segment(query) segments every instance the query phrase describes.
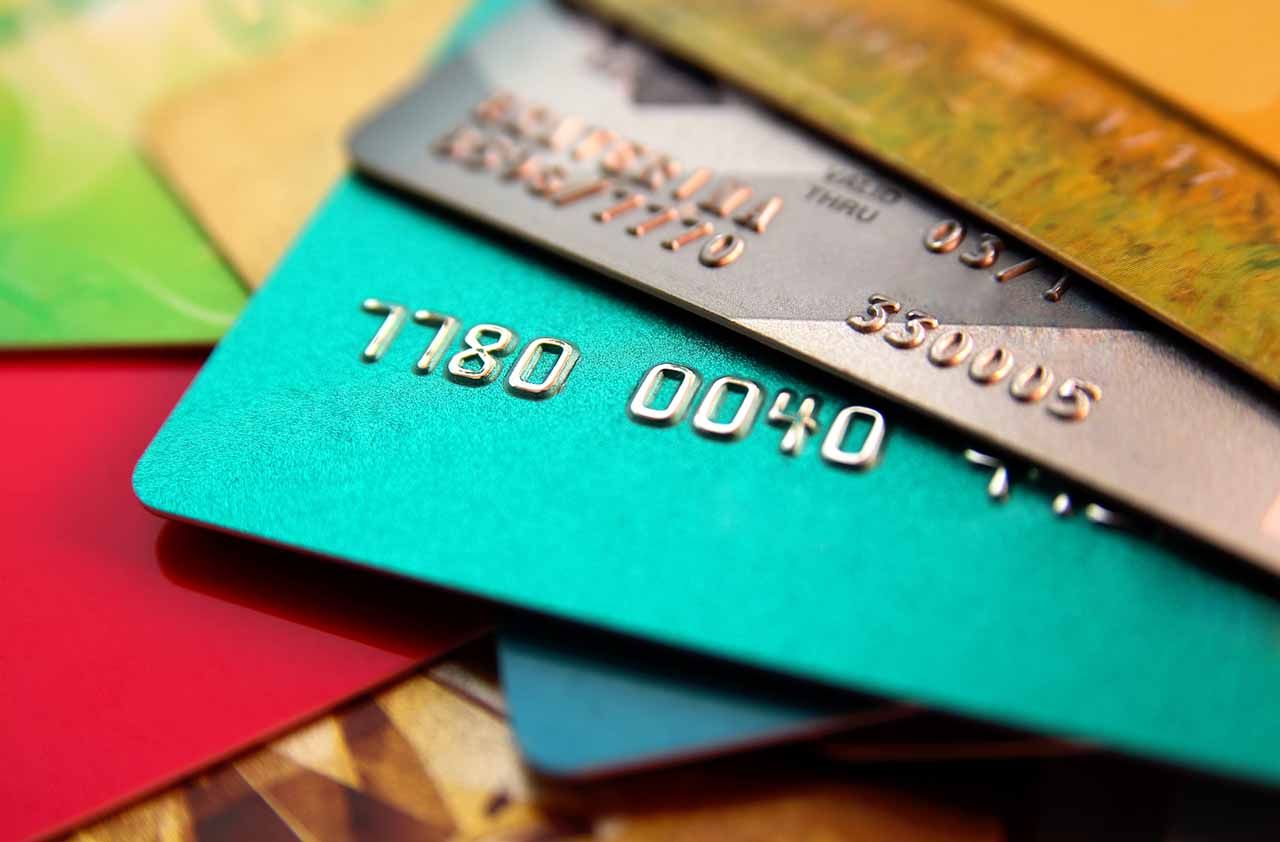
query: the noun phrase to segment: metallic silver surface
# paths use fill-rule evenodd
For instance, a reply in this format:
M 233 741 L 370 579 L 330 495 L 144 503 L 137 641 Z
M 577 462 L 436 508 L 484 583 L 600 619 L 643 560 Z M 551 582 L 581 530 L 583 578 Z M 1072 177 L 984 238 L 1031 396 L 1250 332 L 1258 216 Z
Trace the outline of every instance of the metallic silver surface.
M 783 428 L 785 432 L 779 446 L 780 451 L 791 456 L 799 455 L 803 450 L 809 435 L 817 432 L 819 424 L 815 417 L 819 407 L 819 399 L 814 396 L 807 396 L 801 400 L 794 414 L 787 411 L 796 394 L 789 389 L 783 389 L 777 395 L 767 414 L 767 419 L 770 425 Z
M 406 318 L 406 308 L 402 305 L 384 302 L 374 298 L 368 298 L 362 302 L 362 309 L 370 314 L 386 316 L 362 353 L 362 359 L 366 362 L 375 362 L 380 359 L 402 328 Z
M 834 418 L 822 445 L 821 454 L 822 458 L 834 464 L 860 470 L 865 470 L 875 466 L 881 453 L 885 431 L 885 423 L 882 415 L 876 410 L 860 406 L 848 406 L 841 410 Z M 858 450 L 852 452 L 844 448 L 845 440 L 854 421 L 858 416 L 870 420 L 871 425 Z
M 417 373 L 424 375 L 430 374 L 451 344 L 460 326 L 460 321 L 454 317 L 420 308 L 413 313 L 413 321 L 417 324 L 437 328 L 434 337 L 415 364 L 414 369 Z
M 1007 500 L 1010 492 L 1010 482 L 1008 468 L 999 459 L 973 449 L 965 449 L 964 454 L 965 460 L 972 464 L 992 469 L 993 473 L 987 487 L 988 496 L 993 500 L 1000 502 Z M 1062 514 L 1059 510 L 1059 498 L 1066 498 L 1066 504 L 1068 511 L 1070 507 L 1070 501 L 1066 494 L 1059 494 L 1052 503 L 1055 513 Z
M 743 438 L 750 432 L 763 400 L 762 388 L 753 381 L 727 376 L 714 380 L 700 403 L 693 420 L 694 430 L 707 437 L 735 440 Z M 715 420 L 719 409 L 730 389 L 741 392 L 742 398 L 733 416 L 727 421 Z
M 578 349 L 570 342 L 550 337 L 541 337 L 530 341 L 512 366 L 507 382 L 508 389 L 521 396 L 533 398 L 547 398 L 559 393 L 580 356 Z M 550 370 L 539 383 L 528 379 L 547 349 L 556 349 L 558 355 Z
M 483 323 L 472 326 L 464 336 L 465 347 L 451 357 L 447 366 L 447 375 L 457 382 L 473 385 L 484 385 L 495 379 L 502 367 L 496 357 L 510 353 L 518 342 L 517 334 L 508 328 L 493 324 Z M 475 369 L 468 367 L 468 360 L 476 360 L 481 367 Z M 492 338 L 486 342 L 486 336 Z
M 379 179 L 451 206 L 955 425 L 994 446 L 1182 528 L 1192 534 L 1280 572 L 1280 533 L 1272 516 L 1280 493 L 1280 407 L 1274 398 L 1086 283 L 1075 283 L 1003 232 L 982 230 L 951 209 L 707 80 L 683 76 L 678 86 L 651 83 L 681 71 L 651 53 L 560 7 L 535 2 L 361 127 L 351 145 L 360 168 Z M 604 177 L 602 158 L 623 141 L 644 149 L 630 167 L 609 175 L 618 189 L 652 189 L 652 200 L 689 202 L 696 218 L 683 206 L 637 237 L 592 217 L 619 202 L 611 189 L 562 208 L 541 195 Z M 560 153 L 503 126 L 536 111 L 580 115 L 585 121 Z M 975 345 L 970 365 L 940 366 L 930 361 L 928 339 L 961 328 Z M 730 264 L 708 266 L 699 258 L 714 237 L 731 235 L 745 248 Z M 936 328 L 914 320 L 926 338 L 918 347 L 893 348 L 883 334 L 915 338 L 903 314 L 910 308 L 933 316 Z M 740 216 L 777 196 L 766 230 L 698 207 L 699 203 Z M 658 161 L 678 162 L 679 175 L 653 189 L 644 180 Z M 706 222 L 715 232 L 682 249 L 662 245 Z M 853 319 L 874 292 L 901 305 Z M 477 121 L 471 109 L 505 91 L 513 96 L 491 107 L 494 121 Z M 519 178 L 502 177 L 530 151 L 541 158 Z M 1090 383 L 1102 399 L 1077 384 L 1065 398 L 1044 383 Z M 625 220 L 641 226 L 656 213 L 646 207 Z M 521 151 L 495 165 L 493 157 L 507 149 L 497 135 Z M 1004 247 L 984 266 L 993 246 L 987 235 L 999 237 Z M 870 333 L 854 329 L 860 320 L 878 323 Z M 681 91 L 674 99 L 655 98 L 654 91 Z M 456 133 L 462 125 L 485 138 Z
M 691 369 L 678 365 L 665 363 L 656 365 L 647 372 L 638 387 L 628 407 L 629 414 L 636 420 L 657 426 L 674 426 L 682 421 L 701 383 L 701 377 Z M 654 408 L 649 405 L 661 387 L 662 381 L 670 375 L 678 376 L 681 380 L 666 407 Z

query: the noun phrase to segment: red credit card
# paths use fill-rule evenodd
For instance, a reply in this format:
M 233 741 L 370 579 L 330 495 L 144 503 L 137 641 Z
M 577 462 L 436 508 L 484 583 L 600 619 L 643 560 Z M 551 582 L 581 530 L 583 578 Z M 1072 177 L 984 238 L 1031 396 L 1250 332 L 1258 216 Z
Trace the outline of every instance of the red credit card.
M 200 366 L 204 355 L 84 354 L 0 355 L 0 692 L 0 840 L 19 839 L 52 831 L 166 783 L 405 671 L 486 631 L 489 622 L 485 606 L 451 595 L 163 520 L 145 511 L 132 494 L 130 479 L 134 464 Z

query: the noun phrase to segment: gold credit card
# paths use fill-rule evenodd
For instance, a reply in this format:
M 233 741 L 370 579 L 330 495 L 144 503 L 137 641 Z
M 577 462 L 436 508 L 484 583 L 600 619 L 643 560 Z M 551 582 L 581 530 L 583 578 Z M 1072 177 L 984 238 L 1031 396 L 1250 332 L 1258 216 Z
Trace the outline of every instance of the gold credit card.
M 1280 166 L 1280 55 L 1274 44 L 1280 32 L 1280 5 L 1273 0 L 1234 0 L 1228 4 L 1212 0 L 1126 0 L 1122 2 L 1065 2 L 1061 0 L 988 0 L 1034 23 L 1048 33 L 1093 56 L 1267 158 L 1272 163 Z
M 380 13 L 347 21 L 271 57 L 183 92 L 163 102 L 148 115 L 143 129 L 143 144 L 150 158 L 250 289 L 260 286 L 315 207 L 345 168 L 344 135 L 351 120 L 369 109 L 395 85 L 413 76 L 432 46 L 466 4 L 463 0 L 394 3 Z
M 1280 389 L 1280 175 L 1273 166 L 1008 14 L 956 0 L 822 0 L 801 4 L 775 0 L 582 0 L 588 6 L 765 97 L 791 114 L 918 180 L 1140 306 Z
M 960 804 L 955 792 L 935 785 L 916 793 L 896 782 L 872 783 L 843 774 L 735 764 L 646 779 L 623 791 L 592 797 L 586 805 L 566 794 L 540 801 L 522 768 L 503 715 L 439 675 L 439 669 L 422 673 L 235 760 L 70 836 L 80 842 L 187 842 L 232 839 L 354 842 L 358 839 L 441 840 L 650 842 L 759 839 L 762 828 L 779 839 L 891 839 L 903 842 L 998 842 L 1006 838 L 1003 823 L 990 803 Z

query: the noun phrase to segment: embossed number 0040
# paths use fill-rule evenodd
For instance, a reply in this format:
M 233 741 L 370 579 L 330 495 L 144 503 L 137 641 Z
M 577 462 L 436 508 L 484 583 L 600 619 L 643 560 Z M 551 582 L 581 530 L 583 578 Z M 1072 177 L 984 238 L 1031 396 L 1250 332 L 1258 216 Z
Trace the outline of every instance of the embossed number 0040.
M 693 419 L 694 430 L 705 436 L 728 441 L 740 440 L 748 435 L 764 401 L 764 389 L 758 384 L 745 378 L 721 377 L 713 382 L 699 404 Z M 701 385 L 701 376 L 691 368 L 671 363 L 661 363 L 650 368 L 641 380 L 628 405 L 628 413 L 639 422 L 655 426 L 675 426 L 683 420 Z M 838 413 L 822 443 L 820 454 L 827 463 L 858 470 L 869 469 L 877 463 L 883 446 L 885 423 L 879 411 L 861 406 L 848 406 Z M 820 403 L 814 395 L 803 398 L 794 413 L 787 412 L 796 395 L 789 388 L 780 391 L 768 413 L 769 424 L 785 429 L 779 448 L 785 455 L 794 456 L 801 452 L 809 434 L 818 432 L 819 424 L 816 415 Z M 857 449 L 850 449 L 851 427 L 857 418 L 864 418 L 870 425 Z M 741 395 L 737 408 L 728 420 L 716 420 L 730 391 Z M 655 406 L 654 401 L 669 380 L 678 384 L 663 406 Z

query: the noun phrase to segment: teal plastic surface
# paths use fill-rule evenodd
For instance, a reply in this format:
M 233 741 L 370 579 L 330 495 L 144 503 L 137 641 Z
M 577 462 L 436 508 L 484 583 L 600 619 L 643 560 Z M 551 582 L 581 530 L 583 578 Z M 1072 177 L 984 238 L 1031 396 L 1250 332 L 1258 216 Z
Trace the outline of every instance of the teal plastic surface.
M 1140 538 L 1050 514 L 1047 496 L 1022 486 L 1001 506 L 985 497 L 986 473 L 964 463 L 960 443 L 945 443 L 891 413 L 891 408 L 616 285 L 426 211 L 354 179 L 340 185 L 276 274 L 218 348 L 137 467 L 134 485 L 144 504 L 159 512 L 770 669 L 1228 772 L 1280 782 L 1280 604 Z M 643 372 L 664 360 L 690 365 L 709 379 L 726 373 L 825 396 L 824 425 L 848 401 L 885 410 L 890 430 L 880 466 L 862 474 L 838 469 L 818 458 L 816 440 L 796 459 L 778 452 L 781 431 L 760 422 L 745 440 L 730 443 L 697 436 L 688 424 L 658 429 L 631 421 L 625 408 Z M 379 363 L 359 359 L 381 319 L 360 310 L 369 296 L 510 327 L 523 337 L 556 336 L 576 343 L 583 355 L 561 394 L 541 402 L 514 397 L 498 382 L 477 389 L 411 370 L 432 334 L 409 324 Z

